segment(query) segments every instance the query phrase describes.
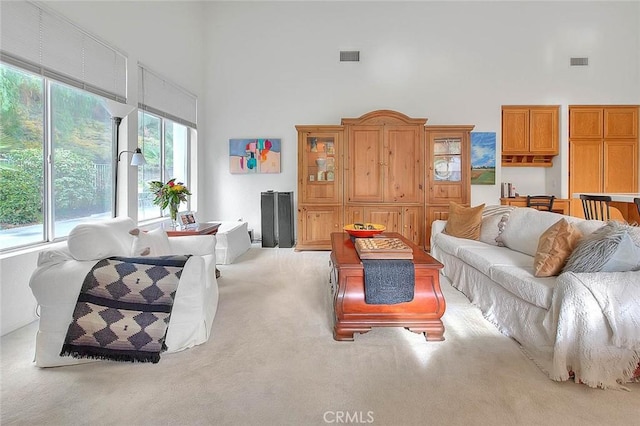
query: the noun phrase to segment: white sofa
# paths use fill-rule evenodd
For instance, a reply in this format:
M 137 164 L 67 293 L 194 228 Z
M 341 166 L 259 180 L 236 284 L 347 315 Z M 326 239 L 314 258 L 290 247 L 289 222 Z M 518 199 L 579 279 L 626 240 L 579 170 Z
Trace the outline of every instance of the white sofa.
M 251 242 L 248 230 L 248 223 L 243 221 L 212 221 L 221 223 L 217 231 L 216 260 L 216 264 L 231 264 L 251 247 Z
M 445 265 L 442 271 L 445 279 L 462 292 L 483 312 L 484 316 L 504 333 L 518 341 L 554 380 L 568 380 L 572 371 L 575 381 L 594 387 L 615 387 L 632 377 L 640 359 L 640 337 L 635 331 L 635 338 L 623 344 L 614 344 L 609 319 L 588 289 L 588 284 L 601 282 L 614 283 L 640 283 L 640 271 L 626 272 L 563 273 L 558 276 L 540 278 L 534 277 L 534 260 L 540 235 L 563 217 L 577 227 L 584 236 L 603 226 L 603 222 L 585 220 L 527 208 L 515 208 L 508 212 L 500 211 L 502 231 L 495 225 L 499 222 L 490 216 L 484 217 L 481 240 L 462 239 L 443 233 L 447 221 L 433 221 L 431 240 L 431 254 Z M 635 321 L 640 317 L 637 304 L 632 309 Z M 505 247 L 497 246 L 497 235 Z M 598 358 L 603 358 L 606 362 L 599 362 Z
M 80 224 L 71 231 L 65 249 L 44 251 L 39 255 L 38 266 L 30 279 L 30 286 L 39 306 L 39 328 L 36 339 L 35 364 L 40 367 L 52 367 L 94 361 L 59 355 L 66 335 L 84 278 L 98 260 L 112 256 L 138 256 L 151 250 L 150 256 L 174 254 L 191 255 L 184 267 L 175 296 L 165 342 L 168 352 L 177 352 L 208 341 L 218 302 L 218 287 L 215 275 L 215 236 L 184 236 L 168 238 L 161 228 L 134 236 L 129 232 L 138 228 L 131 218 L 116 218 L 105 222 Z

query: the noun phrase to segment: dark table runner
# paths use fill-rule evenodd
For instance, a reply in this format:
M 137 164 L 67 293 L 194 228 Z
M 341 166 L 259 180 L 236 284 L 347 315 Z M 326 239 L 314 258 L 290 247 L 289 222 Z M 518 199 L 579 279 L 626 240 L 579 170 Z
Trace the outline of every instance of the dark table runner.
M 364 269 L 365 302 L 368 304 L 394 304 L 408 302 L 412 301 L 414 297 L 415 279 L 414 263 L 410 260 L 402 259 L 368 259 L 362 261 Z

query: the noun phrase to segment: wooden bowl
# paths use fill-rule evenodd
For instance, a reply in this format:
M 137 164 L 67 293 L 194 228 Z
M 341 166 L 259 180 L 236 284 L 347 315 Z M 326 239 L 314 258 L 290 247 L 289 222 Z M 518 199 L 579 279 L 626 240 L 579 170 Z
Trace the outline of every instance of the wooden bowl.
M 350 235 L 355 238 L 368 238 L 381 233 L 385 231 L 386 227 L 380 224 L 366 223 L 357 223 L 344 226 L 344 230 Z

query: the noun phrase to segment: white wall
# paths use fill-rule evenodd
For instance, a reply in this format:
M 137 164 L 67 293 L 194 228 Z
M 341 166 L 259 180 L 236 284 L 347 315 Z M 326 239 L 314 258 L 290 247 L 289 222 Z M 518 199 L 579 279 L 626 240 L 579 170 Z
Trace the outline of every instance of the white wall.
M 475 131 L 495 131 L 500 142 L 500 107 L 504 104 L 560 104 L 561 108 L 561 154 L 550 168 L 498 168 L 496 181 L 513 181 L 521 193 L 549 193 L 567 197 L 567 105 L 572 104 L 640 103 L 640 4 L 604 2 L 416 2 L 398 3 L 376 2 L 212 2 L 207 4 L 206 27 L 206 97 L 209 107 L 206 128 L 205 156 L 210 165 L 204 175 L 211 189 L 203 205 L 209 219 L 246 219 L 255 230 L 260 231 L 260 192 L 265 190 L 296 191 L 296 124 L 339 124 L 342 117 L 356 117 L 376 109 L 393 109 L 411 116 L 429 118 L 428 124 L 475 124 Z M 228 163 L 228 139 L 243 137 L 278 137 L 282 139 L 282 173 L 278 175 L 230 175 Z M 499 186 L 472 186 L 472 204 L 499 202 Z M 361 63 L 339 63 L 339 50 L 361 50 Z M 569 57 L 589 56 L 590 67 L 569 68 Z

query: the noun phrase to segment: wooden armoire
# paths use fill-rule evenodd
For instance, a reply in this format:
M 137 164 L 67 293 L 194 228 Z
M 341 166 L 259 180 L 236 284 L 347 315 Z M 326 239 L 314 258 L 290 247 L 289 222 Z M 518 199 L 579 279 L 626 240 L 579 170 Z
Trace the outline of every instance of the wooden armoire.
M 470 200 L 470 131 L 474 126 L 425 126 L 427 118 L 411 118 L 399 112 L 388 110 L 376 110 L 357 118 L 343 118 L 340 126 L 298 126 L 298 233 L 297 250 L 330 249 L 330 232 L 340 232 L 345 224 L 360 222 L 383 223 L 389 232 L 397 232 L 428 250 L 431 220 L 447 217 L 449 200 L 468 205 Z

